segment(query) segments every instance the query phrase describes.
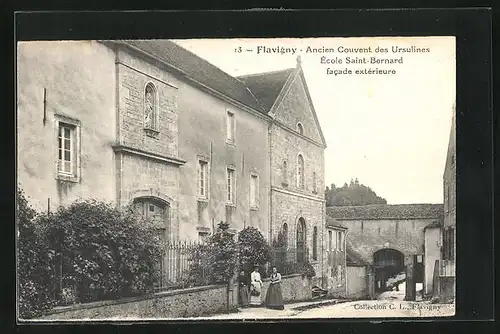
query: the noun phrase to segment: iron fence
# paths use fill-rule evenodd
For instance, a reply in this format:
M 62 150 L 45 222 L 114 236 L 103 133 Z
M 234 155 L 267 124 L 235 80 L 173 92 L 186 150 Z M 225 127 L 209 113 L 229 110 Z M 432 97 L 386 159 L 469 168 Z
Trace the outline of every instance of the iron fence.
M 159 274 L 158 282 L 155 284 L 154 291 L 159 292 L 173 289 L 177 289 L 203 285 L 209 284 L 209 278 L 210 264 L 204 256 L 207 246 L 201 243 L 195 242 L 174 242 L 167 245 L 164 257 L 158 266 Z
M 279 247 L 277 248 L 272 248 L 272 259 L 270 263 L 269 270 L 272 266 L 276 266 L 277 270 L 283 275 L 289 275 L 293 274 L 302 273 L 305 264 L 309 262 L 309 253 L 307 248 L 289 248 Z

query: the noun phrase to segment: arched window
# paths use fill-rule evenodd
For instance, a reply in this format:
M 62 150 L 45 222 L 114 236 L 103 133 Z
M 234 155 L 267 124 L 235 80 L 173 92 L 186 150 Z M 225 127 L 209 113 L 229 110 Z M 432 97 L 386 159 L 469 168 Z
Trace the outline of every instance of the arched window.
M 317 239 L 318 235 L 317 228 L 316 225 L 313 230 L 313 260 L 317 260 Z
M 300 154 L 299 153 L 297 160 L 297 187 L 300 188 L 304 188 L 304 160 L 302 155 Z
M 313 193 L 316 194 L 317 192 L 317 181 L 316 172 L 313 172 L 313 182 L 312 180 L 313 186 Z
M 303 126 L 299 121 L 297 124 L 297 132 L 302 135 L 303 135 L 304 129 L 303 130 Z
M 283 169 L 282 182 L 283 186 L 287 186 L 288 184 L 288 180 L 287 173 L 288 175 L 287 161 L 283 161 Z
M 157 131 L 158 129 L 157 96 L 157 91 L 155 86 L 151 81 L 145 86 L 144 99 L 144 128 L 149 130 L 153 130 Z
M 285 248 L 288 248 L 288 227 L 287 223 L 284 223 L 283 226 L 282 230 L 283 244 Z
M 297 261 L 298 263 L 302 263 L 306 262 L 307 258 L 306 249 L 306 226 L 304 218 L 301 217 L 298 222 L 297 227 L 296 243 L 297 253 Z

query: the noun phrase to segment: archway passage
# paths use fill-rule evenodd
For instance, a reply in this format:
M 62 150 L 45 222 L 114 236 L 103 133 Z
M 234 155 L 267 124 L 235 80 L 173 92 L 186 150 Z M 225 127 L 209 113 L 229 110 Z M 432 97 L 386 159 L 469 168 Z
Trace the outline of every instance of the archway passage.
M 391 282 L 397 282 L 398 279 L 404 279 L 404 254 L 394 249 L 384 249 L 378 251 L 373 254 L 373 261 L 375 292 L 380 293 L 391 289 Z

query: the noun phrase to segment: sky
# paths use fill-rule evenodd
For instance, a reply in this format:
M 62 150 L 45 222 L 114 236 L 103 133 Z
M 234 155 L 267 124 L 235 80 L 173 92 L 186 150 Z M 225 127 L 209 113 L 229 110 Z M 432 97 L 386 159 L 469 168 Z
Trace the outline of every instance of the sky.
M 180 45 L 208 61 L 233 76 L 277 70 L 295 67 L 299 55 L 308 87 L 327 145 L 325 152 L 325 184 L 340 186 L 354 178 L 358 178 L 359 182 L 370 187 L 390 204 L 429 203 L 443 203 L 443 175 L 451 125 L 452 107 L 455 100 L 455 37 L 368 37 L 364 38 L 253 39 L 210 39 L 174 40 Z M 355 74 L 356 69 L 377 69 L 395 70 L 393 75 Z M 378 59 L 402 59 L 403 63 L 385 64 L 370 64 L 371 57 Z M 392 48 L 428 48 L 429 52 L 392 52 Z M 281 53 L 256 53 L 263 47 L 288 49 Z M 347 63 L 347 57 L 367 58 L 368 64 Z M 332 70 L 350 69 L 352 74 L 327 74 L 328 68 Z M 326 48 L 333 52 L 314 53 L 307 52 L 308 48 Z M 329 64 L 320 58 L 335 60 L 341 59 L 342 63 Z M 369 53 L 358 53 L 353 49 L 370 48 Z M 386 48 L 387 52 L 376 52 L 378 46 L 380 51 Z M 237 52 L 240 45 L 243 51 Z

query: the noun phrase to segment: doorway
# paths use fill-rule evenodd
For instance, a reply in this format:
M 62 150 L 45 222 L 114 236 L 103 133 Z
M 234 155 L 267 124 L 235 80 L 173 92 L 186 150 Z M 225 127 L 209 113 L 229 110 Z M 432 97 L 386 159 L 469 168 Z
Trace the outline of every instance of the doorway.
M 385 249 L 375 252 L 373 255 L 374 283 L 375 284 L 374 291 L 377 294 L 394 289 L 399 291 L 399 285 L 405 281 L 405 276 L 404 257 L 403 253 L 393 249 Z

